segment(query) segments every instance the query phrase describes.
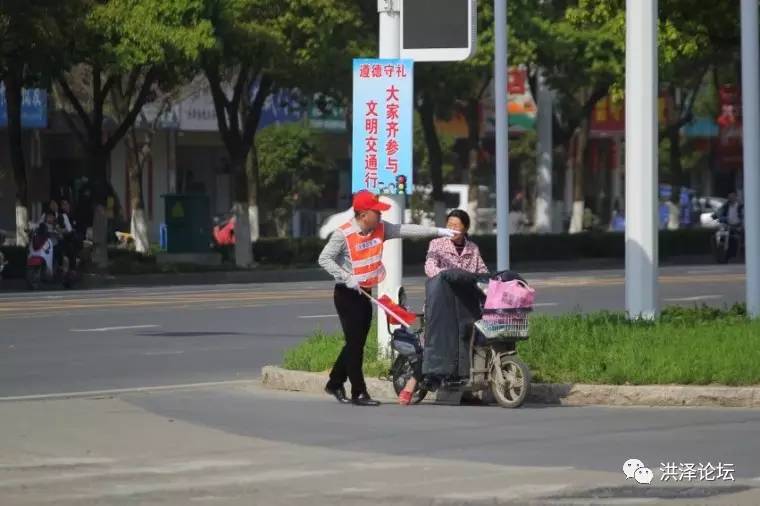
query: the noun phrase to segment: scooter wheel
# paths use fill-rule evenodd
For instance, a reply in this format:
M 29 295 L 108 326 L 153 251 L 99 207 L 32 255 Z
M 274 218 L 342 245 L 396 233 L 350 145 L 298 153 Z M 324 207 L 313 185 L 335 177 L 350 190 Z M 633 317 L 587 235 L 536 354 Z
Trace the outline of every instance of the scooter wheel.
M 494 397 L 499 405 L 504 408 L 516 408 L 521 406 L 527 397 L 530 388 L 531 378 L 531 374 L 527 365 L 516 356 L 510 355 L 501 355 L 499 362 L 493 362 L 490 373 L 491 390 Z
M 391 377 L 396 395 L 398 396 L 404 388 L 409 380 L 414 376 L 414 369 L 408 358 L 402 355 L 399 355 L 394 362 L 391 371 Z M 421 389 L 418 384 L 412 398 L 412 403 L 417 404 L 421 403 L 427 395 L 427 390 Z

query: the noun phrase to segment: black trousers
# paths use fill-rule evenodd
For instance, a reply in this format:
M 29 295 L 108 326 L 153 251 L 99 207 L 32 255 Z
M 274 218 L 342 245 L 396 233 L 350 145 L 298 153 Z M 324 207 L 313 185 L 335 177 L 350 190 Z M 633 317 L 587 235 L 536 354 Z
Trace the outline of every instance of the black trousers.
M 330 374 L 329 388 L 340 388 L 348 378 L 352 386 L 352 397 L 356 397 L 366 392 L 366 386 L 362 368 L 366 340 L 371 325 L 373 309 L 370 300 L 356 290 L 348 288 L 342 284 L 337 284 L 334 291 L 334 302 L 342 327 L 346 342 L 336 361 Z

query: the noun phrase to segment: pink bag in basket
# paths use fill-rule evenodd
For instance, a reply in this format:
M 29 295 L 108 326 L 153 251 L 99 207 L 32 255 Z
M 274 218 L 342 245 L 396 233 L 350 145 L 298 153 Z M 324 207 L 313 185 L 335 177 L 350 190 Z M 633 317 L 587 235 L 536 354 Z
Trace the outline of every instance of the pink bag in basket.
M 505 282 L 498 280 L 490 280 L 484 309 L 527 309 L 532 308 L 535 298 L 535 290 L 519 279 Z

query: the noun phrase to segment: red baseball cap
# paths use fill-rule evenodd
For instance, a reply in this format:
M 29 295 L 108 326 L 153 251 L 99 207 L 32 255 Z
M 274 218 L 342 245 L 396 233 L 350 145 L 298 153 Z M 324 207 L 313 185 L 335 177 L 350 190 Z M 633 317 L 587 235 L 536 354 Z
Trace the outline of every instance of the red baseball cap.
M 372 211 L 376 211 L 381 212 L 389 210 L 391 206 L 380 201 L 378 196 L 367 190 L 361 190 L 353 196 L 353 208 L 355 212 Z

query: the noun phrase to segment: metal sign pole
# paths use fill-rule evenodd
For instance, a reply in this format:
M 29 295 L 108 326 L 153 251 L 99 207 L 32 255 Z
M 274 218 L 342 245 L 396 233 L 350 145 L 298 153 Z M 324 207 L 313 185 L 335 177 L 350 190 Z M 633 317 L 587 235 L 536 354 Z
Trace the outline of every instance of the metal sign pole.
M 400 36 L 401 24 L 398 0 L 378 0 L 379 26 L 379 58 L 395 59 L 400 57 Z M 383 262 L 387 272 L 385 280 L 380 284 L 378 291 L 378 298 L 383 294 L 389 295 L 393 300 L 397 299 L 399 289 L 402 285 L 403 273 L 403 245 L 402 240 L 395 240 L 384 243 Z M 381 198 L 392 205 L 391 209 L 384 214 L 384 219 L 390 223 L 398 224 L 403 223 L 405 200 L 404 195 L 386 195 Z M 386 324 L 387 316 L 383 311 L 379 311 L 377 321 L 378 349 L 381 357 L 389 356 L 391 338 Z

